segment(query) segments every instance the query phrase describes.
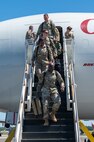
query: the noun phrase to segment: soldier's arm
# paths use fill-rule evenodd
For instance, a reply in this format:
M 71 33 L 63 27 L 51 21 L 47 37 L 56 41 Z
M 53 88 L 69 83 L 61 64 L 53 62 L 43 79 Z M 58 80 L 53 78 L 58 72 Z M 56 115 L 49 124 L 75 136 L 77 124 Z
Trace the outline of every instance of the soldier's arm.
M 36 33 L 34 31 L 33 34 L 34 40 L 36 37 Z
M 64 91 L 65 87 L 64 81 L 61 75 L 58 71 L 56 71 L 56 75 L 57 81 L 58 81 L 60 85 L 61 91 Z
M 49 22 L 51 22 L 51 26 L 54 36 L 56 35 L 56 30 L 55 29 L 56 27 L 52 20 Z
M 36 47 L 33 54 L 32 59 L 32 66 L 34 66 L 34 62 L 36 58 L 37 47 Z
M 49 46 L 47 47 L 49 51 L 48 53 L 49 55 L 48 54 L 49 60 L 49 61 L 53 61 L 54 60 L 52 51 L 50 47 Z
M 42 24 L 40 24 L 37 32 L 35 40 L 37 40 L 38 36 L 41 34 L 42 30 Z
M 54 57 L 57 57 L 57 50 L 54 43 L 52 39 L 50 39 L 50 42 L 53 49 L 53 53 Z
M 65 37 L 66 39 L 69 38 L 69 33 L 67 32 L 65 32 Z
M 56 27 L 52 20 L 50 21 L 53 29 L 55 30 L 55 26 Z

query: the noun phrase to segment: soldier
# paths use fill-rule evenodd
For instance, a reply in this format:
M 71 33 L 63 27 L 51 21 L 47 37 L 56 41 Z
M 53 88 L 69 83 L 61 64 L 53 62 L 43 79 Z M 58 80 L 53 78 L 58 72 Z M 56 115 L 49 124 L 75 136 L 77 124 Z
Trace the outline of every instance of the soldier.
M 61 89 L 61 91 L 64 91 L 64 82 L 59 72 L 54 70 L 54 63 L 52 62 L 51 61 L 48 67 L 48 70 L 44 73 L 42 73 L 42 78 L 41 82 L 42 86 L 41 92 L 42 90 L 42 95 L 43 111 L 43 119 L 45 120 L 44 125 L 46 125 L 44 126 L 49 125 L 48 118 L 49 117 L 48 108 L 49 99 L 51 98 L 53 102 L 52 110 L 50 114 L 50 116 L 52 120 L 52 121 L 57 122 L 57 119 L 55 115 L 59 108 L 61 103 L 61 99 L 57 89 L 56 82 L 57 81 L 59 82 Z
M 53 55 L 54 58 L 57 57 L 57 50 L 53 41 L 53 39 L 49 38 L 48 34 L 48 30 L 44 29 L 41 36 L 42 38 L 43 39 L 44 39 L 45 44 L 50 47 L 51 47 L 51 48 Z
M 25 38 L 28 43 L 28 44 L 32 42 L 33 39 L 33 43 L 36 36 L 35 32 L 33 32 L 33 26 L 30 25 L 28 31 L 27 30 Z
M 72 27 L 68 26 L 67 29 L 67 31 L 65 33 L 66 42 L 67 48 L 68 62 L 69 66 L 73 60 L 73 42 L 74 36 L 72 31 Z
M 33 31 L 33 26 L 30 25 L 28 31 L 27 30 L 25 38 L 26 50 L 26 58 L 27 64 L 31 64 L 31 60 L 34 47 L 34 43 L 35 37 L 36 36 L 34 32 Z
M 57 52 L 57 56 L 59 56 L 62 52 L 62 47 L 60 41 L 60 34 L 58 29 L 56 28 L 55 27 L 56 33 L 55 40 L 54 41 Z
M 55 37 L 56 41 L 60 42 L 60 34 L 58 29 L 56 27 L 55 29 L 56 34 Z
M 55 28 L 55 24 L 50 20 L 49 21 L 49 17 L 48 14 L 44 14 L 44 22 L 41 24 L 40 25 L 38 29 L 37 36 L 36 34 L 36 38 L 37 40 L 38 36 L 40 36 L 43 30 L 43 29 L 47 29 L 48 31 L 48 33 L 49 37 L 53 37 L 54 38 L 56 34 Z
M 65 34 L 65 38 L 68 39 L 73 39 L 74 37 L 72 30 L 72 27 L 68 26 L 66 31 Z
M 39 39 L 38 44 L 38 45 L 35 49 L 32 59 L 32 66 L 34 66 L 34 62 L 35 62 L 36 72 L 37 75 L 39 80 L 40 80 L 40 76 L 42 72 L 46 70 L 48 65 L 47 64 L 51 61 L 53 61 L 53 56 L 50 48 L 48 48 L 50 47 L 45 44 L 43 39 Z

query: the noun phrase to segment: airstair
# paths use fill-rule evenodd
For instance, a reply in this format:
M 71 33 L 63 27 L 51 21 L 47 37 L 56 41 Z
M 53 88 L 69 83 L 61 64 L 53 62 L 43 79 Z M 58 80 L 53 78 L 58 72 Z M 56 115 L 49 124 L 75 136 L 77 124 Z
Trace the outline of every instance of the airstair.
M 58 112 L 57 113 L 57 117 L 58 121 L 56 123 L 51 121 L 49 118 L 49 126 L 44 126 L 43 124 L 44 122 L 42 118 L 42 114 L 40 113 L 41 114 L 37 115 L 38 108 L 34 113 L 34 109 L 31 107 L 34 105 L 31 105 L 34 98 L 35 95 L 36 97 L 36 93 L 37 79 L 34 73 L 34 68 L 33 70 L 31 64 L 26 65 L 27 70 L 26 68 L 24 75 L 23 82 L 22 91 L 19 109 L 18 118 L 15 136 L 15 142 L 80 142 L 79 133 L 78 111 L 77 106 L 76 93 L 76 89 L 74 77 L 73 63 L 71 63 L 71 70 L 69 71 L 68 61 L 67 52 L 67 45 L 65 40 L 64 39 L 63 51 L 63 55 L 60 56 L 59 61 L 61 69 L 61 74 L 63 77 L 65 81 L 65 85 L 66 87 L 64 92 L 63 93 L 59 90 L 60 95 L 61 97 L 62 103 Z

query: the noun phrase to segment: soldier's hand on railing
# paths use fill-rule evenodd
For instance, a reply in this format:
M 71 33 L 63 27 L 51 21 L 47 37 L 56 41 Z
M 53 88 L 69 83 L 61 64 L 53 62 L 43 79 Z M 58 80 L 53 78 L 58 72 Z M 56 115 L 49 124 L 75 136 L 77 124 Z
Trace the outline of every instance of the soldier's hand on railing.
M 61 83 L 61 91 L 63 92 L 65 88 L 65 87 L 64 83 Z
M 57 53 L 55 53 L 53 55 L 55 59 L 57 57 Z

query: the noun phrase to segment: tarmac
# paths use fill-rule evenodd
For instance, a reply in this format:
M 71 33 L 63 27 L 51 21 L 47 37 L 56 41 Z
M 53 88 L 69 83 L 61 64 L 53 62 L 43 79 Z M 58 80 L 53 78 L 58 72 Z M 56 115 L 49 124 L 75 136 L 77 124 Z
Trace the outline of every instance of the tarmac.
M 88 138 L 85 136 L 80 136 L 80 138 L 81 142 L 85 142 L 85 138 L 86 139 Z
M 7 138 L 7 136 L 1 136 L 0 138 L 0 142 L 5 142 L 5 141 Z M 14 140 L 10 141 L 13 142 L 14 142 Z

